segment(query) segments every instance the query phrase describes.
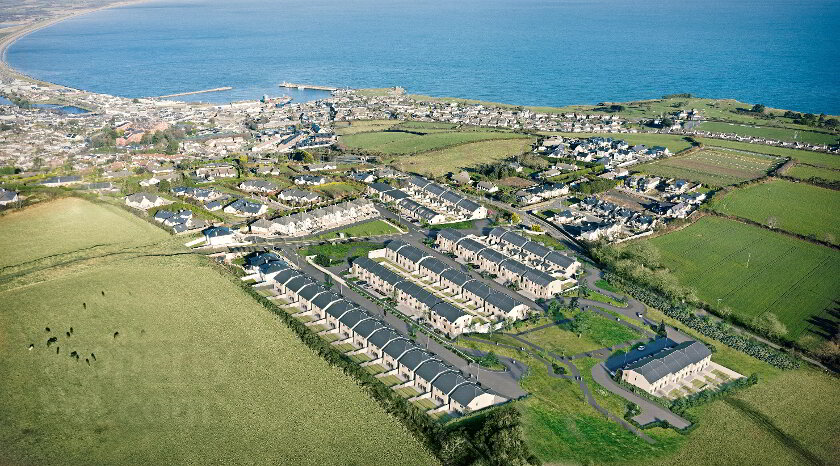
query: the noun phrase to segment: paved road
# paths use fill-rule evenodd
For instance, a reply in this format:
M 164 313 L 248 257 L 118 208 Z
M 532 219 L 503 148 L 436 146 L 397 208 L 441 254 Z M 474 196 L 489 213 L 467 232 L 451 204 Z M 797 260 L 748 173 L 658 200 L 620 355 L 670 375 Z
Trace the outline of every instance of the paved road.
M 625 389 L 619 385 L 612 379 L 603 363 L 594 365 L 591 371 L 592 376 L 595 381 L 611 392 L 620 396 L 626 400 L 630 401 L 638 405 L 641 409 L 641 413 L 632 419 L 642 425 L 659 420 L 666 421 L 673 426 L 682 429 L 692 424 L 690 422 L 659 405 L 637 395 Z

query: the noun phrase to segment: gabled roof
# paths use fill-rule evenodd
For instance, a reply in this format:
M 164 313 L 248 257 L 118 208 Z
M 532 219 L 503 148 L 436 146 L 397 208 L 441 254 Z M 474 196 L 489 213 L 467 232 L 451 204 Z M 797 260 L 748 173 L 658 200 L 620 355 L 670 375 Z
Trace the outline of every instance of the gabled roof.
M 548 274 L 539 270 L 531 269 L 523 276 L 528 280 L 538 285 L 543 286 L 547 286 L 556 280 L 555 278 Z
M 469 276 L 455 269 L 451 268 L 440 274 L 442 278 L 447 280 L 460 287 L 461 287 L 468 281 L 472 279 Z
M 486 246 L 471 238 L 465 238 L 458 242 L 458 246 L 472 252 L 476 253 L 483 250 L 487 248 Z
M 209 238 L 215 237 L 233 235 L 233 232 L 227 227 L 211 227 L 204 230 L 203 233 L 206 237 L 211 237 Z
M 395 240 L 397 239 L 390 241 L 386 246 L 386 248 L 392 250 L 396 252 L 397 251 L 401 248 L 405 246 L 410 246 L 405 242 L 401 240 Z
M 432 385 L 439 390 L 448 395 L 458 386 L 469 381 L 458 372 L 448 372 L 441 375 L 432 382 Z
M 299 297 L 307 301 L 311 301 L 320 293 L 326 292 L 326 289 L 319 285 L 313 283 L 312 285 L 302 288 L 298 293 Z
M 328 291 L 328 292 L 318 295 L 315 299 L 311 301 L 314 306 L 318 308 L 324 310 L 331 302 L 337 301 L 342 298 L 340 296 L 332 292 Z
M 532 269 L 526 266 L 520 262 L 514 259 L 506 259 L 499 265 L 503 268 L 510 271 L 515 275 L 520 276 L 524 276 L 528 271 L 529 273 Z
M 486 394 L 486 392 L 473 383 L 466 383 L 460 385 L 448 395 L 462 406 L 466 406 L 476 398 L 479 396 Z
M 711 351 L 706 346 L 699 342 L 695 341 L 687 341 L 676 346 L 662 351 L 642 359 L 628 366 L 627 369 L 635 371 L 641 375 L 650 383 L 654 383 L 669 374 L 675 373 L 681 370 L 687 366 L 698 362 L 711 355 Z
M 432 307 L 432 311 L 448 321 L 448 322 L 453 323 L 459 319 L 468 315 L 453 305 L 447 302 L 440 302 Z
M 490 290 L 489 286 L 477 280 L 473 279 L 465 283 L 463 287 L 464 290 L 469 292 L 484 299 L 490 294 Z
M 540 243 L 533 241 L 529 241 L 522 246 L 522 248 L 525 251 L 541 258 L 545 257 L 553 251 L 549 248 Z
M 364 338 L 369 338 L 371 334 L 380 329 L 388 329 L 387 325 L 383 322 L 377 319 L 366 319 L 358 324 L 354 329 L 354 332 Z
M 555 265 L 565 269 L 569 267 L 574 264 L 576 260 L 556 251 L 553 251 L 544 258 L 544 261 Z
M 528 241 L 526 238 L 516 233 L 508 231 L 507 233 L 501 236 L 501 241 L 508 243 L 516 247 L 522 248 Z
M 287 269 L 290 267 L 285 262 L 277 260 L 277 261 L 266 262 L 259 265 L 259 269 L 260 273 L 265 274 L 269 274 L 279 272 Z
M 503 254 L 499 253 L 499 252 L 489 248 L 485 248 L 478 253 L 478 257 L 481 257 L 495 264 L 500 264 L 506 260 L 510 260 Z
M 305 286 L 310 284 L 314 284 L 314 282 L 305 276 L 301 275 L 294 278 L 287 283 L 286 284 L 286 288 L 295 293 L 297 293 Z
M 441 194 L 441 199 L 445 200 L 453 204 L 457 204 L 463 200 L 463 197 L 462 197 L 455 193 L 451 191 L 446 191 Z
M 449 367 L 437 360 L 431 360 L 425 362 L 416 369 L 415 370 L 416 375 L 427 381 L 432 381 L 445 372 L 453 370 Z
M 436 359 L 433 353 L 417 348 L 406 353 L 399 362 L 408 369 L 413 371 L 420 365 L 427 361 Z
M 286 283 L 292 279 L 301 275 L 300 272 L 293 269 L 287 269 L 282 271 L 275 276 L 274 279 L 277 283 L 282 284 Z
M 458 241 L 466 236 L 461 232 L 455 229 L 447 228 L 439 231 L 437 235 L 443 238 L 454 242 L 458 242 Z
M 506 294 L 492 290 L 485 299 L 486 302 L 506 313 L 512 311 L 516 307 L 521 305 L 521 303 Z
M 467 199 L 462 199 L 456 206 L 456 207 L 467 211 L 472 213 L 480 209 L 481 205 L 471 200 Z
M 383 348 L 383 352 L 398 361 L 405 353 L 414 349 L 419 348 L 410 340 L 404 338 L 400 338 L 392 341 Z
M 434 274 L 439 275 L 450 268 L 450 267 L 443 262 L 433 257 L 426 257 L 420 262 L 420 266 L 429 270 Z
M 326 313 L 335 318 L 339 318 L 345 313 L 350 310 L 354 308 L 354 305 L 346 300 L 342 299 L 330 305 L 326 310 Z
M 398 249 L 397 254 L 404 257 L 411 262 L 416 264 L 420 261 L 425 257 L 430 255 L 418 248 L 410 245 L 407 245 Z
M 249 266 L 258 266 L 264 263 L 274 261 L 279 261 L 280 257 L 276 254 L 272 252 L 265 252 L 263 253 L 258 253 L 254 255 L 245 258 L 245 263 Z
M 393 330 L 389 328 L 387 329 L 378 331 L 371 335 L 367 342 L 381 349 L 390 342 L 395 339 L 401 336 Z
M 352 328 L 364 319 L 371 317 L 367 312 L 358 308 L 355 308 L 343 314 L 338 320 L 347 327 Z

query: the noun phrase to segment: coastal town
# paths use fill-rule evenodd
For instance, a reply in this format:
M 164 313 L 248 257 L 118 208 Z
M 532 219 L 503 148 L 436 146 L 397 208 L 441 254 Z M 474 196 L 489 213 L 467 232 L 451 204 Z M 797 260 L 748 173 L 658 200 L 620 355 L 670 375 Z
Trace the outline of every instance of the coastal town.
M 55 417 L 108 418 L 119 407 L 143 423 L 167 423 L 198 430 L 236 419 L 229 429 L 249 432 L 258 417 L 273 434 L 256 433 L 254 451 L 289 448 L 282 462 L 306 464 L 445 464 L 449 465 L 626 464 L 765 464 L 781 450 L 801 464 L 830 464 L 837 454 L 789 425 L 783 407 L 762 406 L 762 399 L 784 399 L 825 425 L 833 410 L 815 407 L 818 396 L 833 399 L 840 362 L 840 322 L 836 308 L 838 161 L 837 119 L 679 93 L 641 101 L 535 107 L 412 94 L 401 87 L 365 89 L 277 81 L 276 92 L 249 100 L 209 104 L 200 97 L 234 90 L 230 85 L 153 97 L 119 97 L 39 81 L 1 64 L 0 69 L 0 235 L 8 245 L 0 264 L 0 303 L 37 313 L 8 333 L 17 367 L 34 367 L 72 389 L 38 390 L 39 403 L 70 393 L 111 377 L 125 398 L 91 395 L 90 405 L 50 411 Z M 779 442 L 779 450 L 720 455 L 733 430 Z M 61 4 L 9 16 L 22 24 L 49 25 L 65 7 Z M 132 385 L 142 379 L 173 398 L 157 406 Z M 105 437 L 126 426 L 105 419 L 85 435 Z M 32 439 L 29 424 L 17 420 L 9 437 Z M 308 456 L 321 443 L 341 459 Z M 27 31 L 13 27 L 0 45 L 3 49 Z M 203 385 L 198 395 L 178 392 L 199 379 Z M 299 445 L 279 447 L 275 430 Z M 180 463 L 213 461 L 189 452 Z M 805 121 L 823 125 L 803 138 Z M 251 408 L 248 400 L 264 398 L 263 408 Z M 85 8 L 103 8 L 108 2 L 89 1 Z M 272 462 L 275 457 L 257 455 L 249 461 Z M 820 389 L 794 402 L 812 384 Z M 357 446 L 375 456 L 354 457 Z

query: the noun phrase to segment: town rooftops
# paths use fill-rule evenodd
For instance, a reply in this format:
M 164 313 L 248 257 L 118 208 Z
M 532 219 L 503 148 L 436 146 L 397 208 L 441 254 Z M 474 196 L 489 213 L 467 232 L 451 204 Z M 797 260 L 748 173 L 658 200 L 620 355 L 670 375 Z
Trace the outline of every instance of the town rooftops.
M 399 360 L 404 354 L 418 347 L 408 339 L 401 338 L 392 341 L 383 348 L 383 352 L 394 358 L 395 360 Z
M 332 303 L 341 299 L 339 295 L 329 291 L 318 295 L 315 299 L 311 301 L 313 305 L 323 310 Z
M 330 305 L 326 310 L 326 313 L 335 318 L 339 318 L 346 312 L 353 308 L 353 304 L 348 301 L 342 299 Z
M 348 327 L 352 328 L 357 325 L 361 321 L 371 317 L 367 312 L 359 308 L 355 308 L 345 313 L 339 318 L 339 322 Z
M 429 360 L 418 367 L 415 371 L 416 375 L 427 381 L 432 381 L 442 374 L 453 369 L 437 360 Z
M 381 349 L 385 347 L 388 343 L 398 338 L 401 338 L 400 335 L 393 330 L 389 328 L 378 331 L 372 334 L 369 339 L 369 343 Z
M 447 228 L 439 231 L 437 234 L 441 237 L 450 241 L 457 242 L 463 238 L 465 238 L 465 234 L 455 229 Z
M 469 281 L 464 284 L 463 289 L 483 299 L 487 297 L 490 293 L 490 289 L 489 286 L 475 279 Z
M 209 238 L 233 235 L 233 232 L 227 227 L 221 226 L 223 227 L 211 227 L 204 230 L 203 233 L 205 236 Z
M 251 256 L 245 258 L 245 263 L 251 267 L 255 267 L 267 262 L 275 261 L 279 261 L 280 257 L 276 254 L 272 252 L 265 252 L 263 253 L 258 253 Z
M 259 265 L 259 269 L 262 274 L 267 274 L 279 272 L 285 270 L 289 268 L 285 262 L 277 260 L 277 261 L 266 262 Z
M 411 262 L 415 264 L 421 261 L 423 258 L 429 256 L 420 249 L 410 245 L 406 245 L 405 247 L 401 247 L 397 252 L 397 254 L 402 256 Z
M 677 372 L 689 365 L 696 363 L 711 355 L 711 351 L 706 346 L 699 342 L 695 341 L 687 341 L 670 348 L 668 348 L 639 360 L 634 363 L 627 366 L 626 369 L 635 371 L 644 377 L 649 383 L 653 383 L 669 374 Z
M 544 261 L 555 265 L 565 269 L 574 264 L 576 260 L 556 251 L 553 251 L 544 257 Z
M 388 329 L 387 325 L 381 321 L 376 319 L 366 319 L 358 324 L 354 330 L 355 333 L 365 338 L 371 337 L 369 336 L 380 329 Z
M 513 309 L 521 304 L 513 298 L 503 293 L 492 291 L 486 296 L 485 301 L 495 307 L 506 313 L 512 311 Z
M 237 199 L 227 206 L 238 211 L 256 215 L 261 211 L 262 204 L 255 202 L 248 201 L 244 199 Z
M 505 255 L 494 250 L 486 247 L 478 253 L 478 257 L 481 257 L 495 264 L 503 264 L 501 263 L 509 259 Z
M 458 242 L 458 246 L 463 248 L 473 253 L 477 253 L 488 247 L 479 242 L 470 238 L 465 238 Z
M 304 275 L 300 275 L 291 280 L 285 285 L 287 289 L 291 290 L 293 292 L 298 293 L 303 287 L 315 283 Z
M 462 199 L 456 206 L 456 207 L 467 211 L 472 213 L 480 209 L 481 205 L 471 200 L 467 199 Z
M 396 252 L 397 251 L 402 247 L 404 246 L 408 246 L 408 243 L 405 242 L 401 240 L 391 240 L 386 246 L 387 249 L 390 249 Z
M 291 279 L 301 275 L 298 271 L 289 268 L 289 269 L 284 270 L 277 274 L 274 278 L 275 282 L 280 284 L 284 284 L 290 281 Z
M 300 290 L 298 294 L 301 298 L 311 302 L 315 297 L 322 293 L 327 291 L 321 286 L 317 284 L 313 284 L 312 286 L 307 286 Z
M 520 262 L 514 259 L 506 259 L 499 265 L 503 268 L 510 271 L 515 275 L 520 276 L 524 276 L 528 271 L 529 273 L 532 269 L 526 266 Z
M 394 187 L 388 184 L 379 182 L 374 183 L 370 184 L 370 188 L 380 193 L 381 193 L 395 189 Z
M 448 395 L 458 386 L 467 382 L 467 379 L 457 372 L 448 372 L 439 376 L 432 384 L 437 389 Z
M 417 348 L 408 352 L 401 358 L 400 363 L 408 369 L 412 371 L 425 362 L 430 360 L 434 360 L 435 358 L 433 354 L 421 349 Z
M 539 270 L 532 269 L 523 275 L 526 279 L 536 284 L 544 287 L 555 281 L 556 279 L 550 275 L 546 273 Z
M 546 256 L 553 251 L 549 248 L 540 243 L 533 241 L 529 241 L 522 246 L 523 250 L 538 257 L 542 258 Z
M 454 284 L 457 286 L 461 287 L 468 281 L 472 280 L 469 276 L 455 269 L 450 268 L 441 273 L 441 277 Z
M 642 359 L 659 352 L 665 349 L 677 346 L 676 342 L 666 337 L 659 337 L 643 344 L 644 349 L 639 349 L 641 346 L 624 353 L 617 354 L 607 359 L 605 365 L 610 372 L 614 372 L 629 364 L 632 364 Z
M 437 275 L 441 274 L 445 271 L 450 268 L 450 267 L 443 262 L 433 257 L 426 256 L 420 263 L 420 266 L 429 270 L 433 273 Z

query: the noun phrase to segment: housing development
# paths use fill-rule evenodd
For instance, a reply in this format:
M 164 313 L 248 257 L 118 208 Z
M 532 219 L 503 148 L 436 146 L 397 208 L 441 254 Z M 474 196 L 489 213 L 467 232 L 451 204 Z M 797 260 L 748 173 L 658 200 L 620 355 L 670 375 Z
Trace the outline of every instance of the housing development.
M 221 437 L 207 448 L 235 451 L 228 463 L 517 465 L 542 464 L 837 464 L 837 374 L 840 364 L 838 181 L 840 142 L 834 118 L 675 93 L 655 99 L 557 107 L 530 107 L 410 94 L 400 87 L 364 89 L 278 82 L 276 95 L 221 104 L 177 100 L 186 95 L 125 98 L 36 81 L 5 67 L 0 72 L 0 306 L 5 312 L 1 392 L 9 393 L 0 440 L 20 455 L 1 454 L 11 464 L 62 463 L 60 454 L 39 456 L 39 444 L 70 454 L 69 463 L 198 463 L 227 461 L 190 451 L 167 456 L 168 442 Z M 310 100 L 282 95 L 285 90 L 318 91 Z M 138 456 L 135 442 L 155 454 Z

